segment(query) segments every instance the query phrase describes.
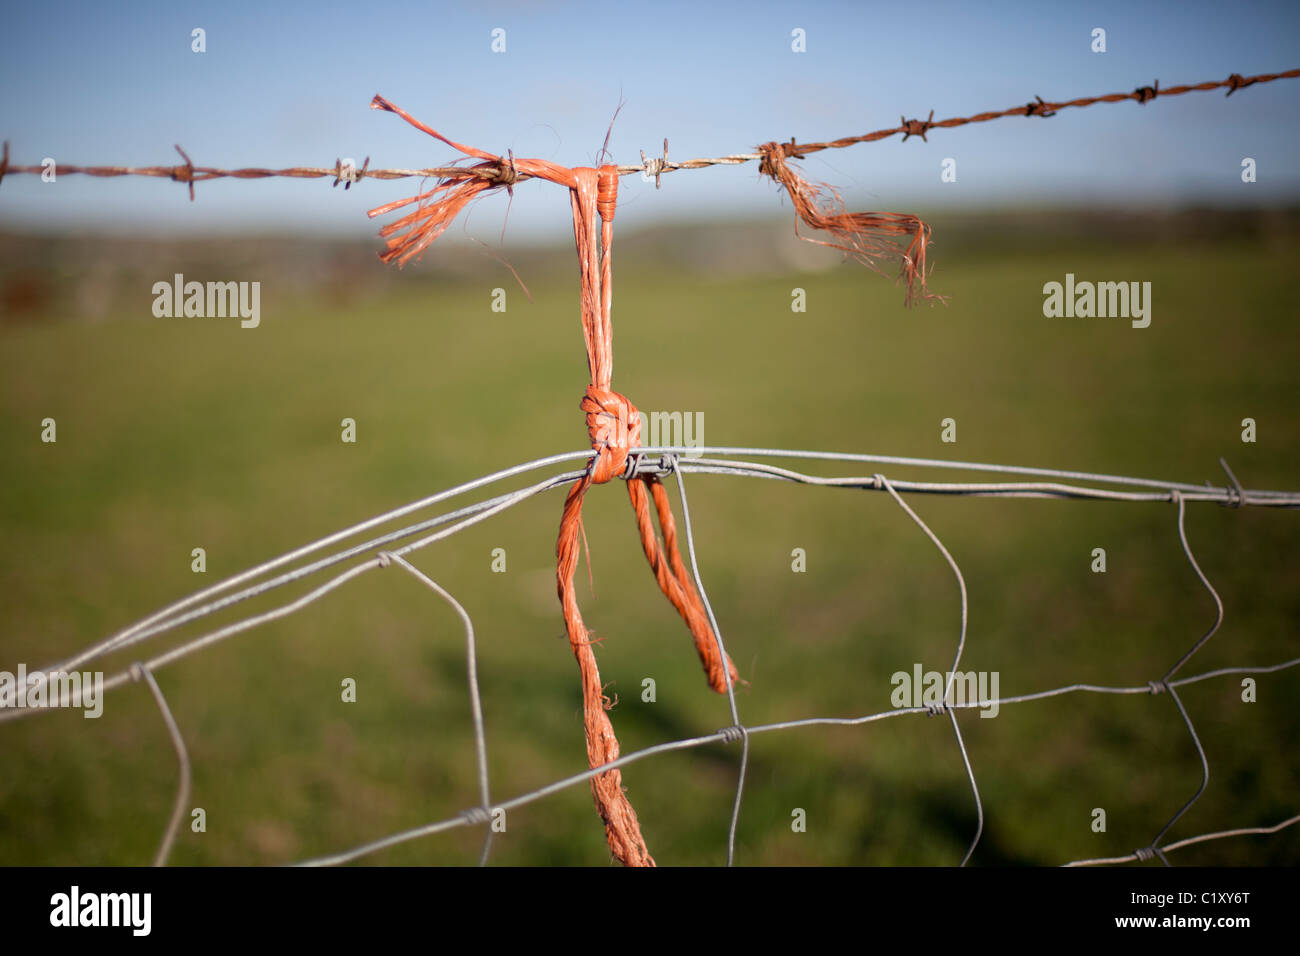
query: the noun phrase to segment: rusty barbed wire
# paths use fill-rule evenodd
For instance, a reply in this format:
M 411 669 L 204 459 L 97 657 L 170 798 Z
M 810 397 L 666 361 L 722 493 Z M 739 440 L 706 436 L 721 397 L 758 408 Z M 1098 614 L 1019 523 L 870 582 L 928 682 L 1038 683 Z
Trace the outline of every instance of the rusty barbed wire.
M 78 174 L 104 178 L 139 176 L 162 178 L 186 184 L 194 200 L 194 183 L 223 178 L 258 179 L 278 177 L 307 179 L 334 178 L 333 187 L 343 184 L 346 189 L 365 178 L 385 180 L 412 178 L 479 178 L 510 186 L 535 177 L 515 170 L 513 159 L 479 169 L 456 165 L 424 168 L 369 168 L 369 156 L 360 168 L 343 163 L 340 157 L 332 167 L 298 166 L 279 169 L 256 167 L 228 169 L 195 165 L 180 145 L 176 147 L 185 163 L 139 167 L 116 165 L 58 165 L 59 175 Z M 933 109 L 925 120 L 900 116 L 900 125 L 832 140 L 796 144 L 794 138 L 780 144 L 786 157 L 801 159 L 812 153 L 877 141 L 901 134 L 905 141 L 915 135 L 928 142 L 925 134 L 934 129 L 952 128 L 1014 116 L 1049 118 L 1063 109 L 1132 100 L 1144 105 L 1158 98 L 1227 88 L 1227 96 L 1252 85 L 1300 77 L 1300 68 L 1245 77 L 1237 72 L 1222 80 L 1160 88 L 1158 79 L 1152 86 L 1141 86 L 1128 93 L 1115 93 L 1058 101 L 1045 101 L 1038 95 L 1024 105 L 935 121 Z M 668 143 L 665 138 L 662 157 L 642 157 L 642 163 L 617 166 L 619 175 L 643 174 L 654 179 L 658 188 L 662 173 L 724 165 L 738 165 L 765 159 L 765 151 L 742 153 L 677 161 L 668 159 Z M 7 140 L 0 161 L 0 183 L 6 175 L 41 174 L 47 169 L 42 165 L 10 165 Z

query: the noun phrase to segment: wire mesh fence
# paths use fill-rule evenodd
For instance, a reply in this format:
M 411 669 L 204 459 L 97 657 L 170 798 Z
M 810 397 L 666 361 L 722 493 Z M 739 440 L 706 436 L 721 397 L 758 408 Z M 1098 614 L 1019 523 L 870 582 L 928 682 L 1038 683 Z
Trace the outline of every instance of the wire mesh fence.
M 480 863 L 490 861 L 494 816 L 537 801 L 615 769 L 664 754 L 715 744 L 739 745 L 736 788 L 727 841 L 727 862 L 735 862 L 736 828 L 743 809 L 750 737 L 798 728 L 865 725 L 908 716 L 948 716 L 969 783 L 978 823 L 961 863 L 969 861 L 979 845 L 984 819 L 977 774 L 963 739 L 957 714 L 980 707 L 1024 705 L 1073 694 L 1169 696 L 1202 763 L 1202 784 L 1161 826 L 1154 820 L 1152 841 L 1124 856 L 1060 861 L 1073 867 L 1161 859 L 1178 849 L 1212 840 L 1275 833 L 1300 822 L 1300 813 L 1266 827 L 1243 827 L 1164 842 L 1166 835 L 1204 792 L 1210 765 L 1196 728 L 1178 693 L 1183 686 L 1227 676 L 1272 674 L 1300 665 L 1300 657 L 1177 676 L 1218 630 L 1224 619 L 1223 603 L 1198 564 L 1186 531 L 1187 502 L 1214 503 L 1228 507 L 1300 508 L 1300 493 L 1243 488 L 1224 464 L 1230 482 L 1221 487 L 1144 478 L 1017 466 L 871 455 L 773 449 L 677 446 L 639 449 L 631 458 L 623 478 L 646 474 L 674 479 L 680 498 L 686 547 L 692 573 L 721 645 L 722 637 L 699 565 L 684 475 L 707 475 L 750 478 L 887 494 L 939 550 L 952 572 L 962 602 L 954 655 L 940 702 L 846 717 L 818 716 L 765 724 L 745 724 L 733 685 L 727 687 L 732 722 L 715 733 L 668 741 L 623 755 L 616 760 L 501 800 L 492 798 L 473 622 L 461 603 L 409 560 L 413 554 L 582 476 L 593 453 L 579 451 L 531 461 L 470 481 L 348 527 L 249 569 L 172 604 L 75 655 L 29 675 L 33 689 L 116 652 L 136 649 L 137 663 L 104 679 L 105 691 L 143 680 L 156 702 L 179 761 L 179 782 L 173 810 L 154 862 L 164 864 L 186 811 L 192 775 L 184 739 L 153 672 L 231 637 L 306 608 L 364 574 L 386 568 L 398 568 L 450 604 L 464 628 L 479 803 L 461 813 L 331 854 L 302 861 L 304 865 L 335 865 L 358 860 L 394 846 L 461 827 L 480 827 L 485 834 Z M 1164 673 L 1134 687 L 1078 683 L 992 698 L 965 699 L 955 688 L 967 639 L 968 594 L 960 566 L 941 539 L 903 498 L 902 494 L 974 497 L 1082 499 L 1100 502 L 1164 502 L 1175 506 L 1174 528 L 1182 553 L 1218 609 L 1214 621 Z M 143 650 L 152 639 L 298 581 L 313 585 L 306 593 L 276 607 L 188 639 L 163 652 L 147 657 Z M 770 464 L 758 458 L 865 464 L 877 467 L 949 469 L 1003 476 L 999 481 L 924 481 L 887 477 L 879 470 L 867 475 L 821 476 Z M 568 466 L 542 479 L 443 511 L 454 498 L 480 495 L 497 485 L 528 474 Z M 0 722 L 40 712 L 17 708 L 12 693 L 0 696 Z M 411 522 L 398 529 L 367 537 L 370 532 L 399 518 Z

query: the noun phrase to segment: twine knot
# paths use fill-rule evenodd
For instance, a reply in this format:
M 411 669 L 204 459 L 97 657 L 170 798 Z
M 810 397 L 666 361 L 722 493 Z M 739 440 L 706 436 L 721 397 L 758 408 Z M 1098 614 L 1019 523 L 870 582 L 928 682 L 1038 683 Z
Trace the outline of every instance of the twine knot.
M 760 165 L 760 174 L 766 174 L 780 181 L 780 171 L 784 166 L 784 162 L 787 158 L 806 159 L 805 155 L 796 144 L 794 137 L 788 142 L 769 142 L 757 147 L 762 154 Z
M 592 483 L 603 484 L 623 473 L 627 465 L 630 450 L 640 445 L 640 413 L 628 398 L 614 391 L 589 384 L 579 407 L 586 413 L 587 427 L 592 446 L 598 452 L 591 469 Z

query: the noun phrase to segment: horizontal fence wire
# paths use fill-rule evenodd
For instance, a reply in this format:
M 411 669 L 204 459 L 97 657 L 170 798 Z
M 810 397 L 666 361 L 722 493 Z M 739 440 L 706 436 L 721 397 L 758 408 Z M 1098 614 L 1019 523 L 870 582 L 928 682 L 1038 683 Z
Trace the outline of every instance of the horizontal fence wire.
M 370 169 L 368 156 L 360 168 L 338 159 L 331 167 L 300 166 L 277 169 L 258 167 L 227 169 L 195 165 L 182 147 L 175 146 L 184 164 L 137 167 L 121 165 L 57 165 L 59 175 L 81 174 L 96 177 L 142 176 L 168 179 L 189 185 L 190 199 L 194 199 L 194 183 L 223 178 L 250 179 L 275 178 L 332 178 L 334 187 L 342 183 L 346 189 L 365 178 L 384 180 L 412 178 L 477 177 L 508 185 L 535 177 L 515 171 L 512 160 L 477 168 L 464 166 Z M 1037 96 L 1027 104 L 934 121 L 932 109 L 927 120 L 900 118 L 900 125 L 832 140 L 796 144 L 794 139 L 777 144 L 787 158 L 801 159 L 822 150 L 842 148 L 902 135 L 905 140 L 917 135 L 924 141 L 932 129 L 953 128 L 1015 116 L 1048 118 L 1067 108 L 1082 108 L 1101 103 L 1133 101 L 1144 105 L 1158 98 L 1227 88 L 1227 96 L 1249 86 L 1300 77 L 1300 68 L 1279 72 L 1245 76 L 1235 73 L 1222 80 L 1172 86 L 1161 89 L 1158 81 L 1126 93 L 1115 93 L 1048 102 Z M 662 157 L 647 157 L 642 150 L 642 163 L 617 166 L 619 175 L 639 174 L 653 178 L 659 187 L 661 173 L 723 165 L 739 165 L 765 159 L 763 151 L 675 161 L 668 158 L 668 142 L 665 138 Z M 0 157 L 0 183 L 6 175 L 46 173 L 46 166 L 10 164 L 8 140 Z
M 180 779 L 172 814 L 154 863 L 166 863 L 190 791 L 190 764 L 183 738 L 152 672 L 234 635 L 307 607 L 367 571 L 396 566 L 453 606 L 465 629 L 468 681 L 480 803 L 454 816 L 305 862 L 301 865 L 337 865 L 458 827 L 481 826 L 486 830 L 480 864 L 490 859 L 493 813 L 527 805 L 616 768 L 662 754 L 714 744 L 741 744 L 736 791 L 728 834 L 727 861 L 732 865 L 748 763 L 749 741 L 753 735 L 809 727 L 863 725 L 901 716 L 948 713 L 975 804 L 978 824 L 961 864 L 970 860 L 978 845 L 984 820 L 976 775 L 957 720 L 957 711 L 978 707 L 1023 704 L 1070 694 L 1168 695 L 1177 708 L 1202 764 L 1201 785 L 1145 846 L 1123 856 L 1068 861 L 1069 866 L 1114 864 L 1158 859 L 1168 865 L 1167 854 L 1187 846 L 1236 836 L 1273 834 L 1300 822 L 1300 814 L 1269 826 L 1236 828 L 1165 843 L 1163 838 L 1205 791 L 1210 766 L 1198 734 L 1177 690 L 1183 686 L 1224 676 L 1275 673 L 1300 665 L 1300 657 L 1274 663 L 1224 668 L 1179 678 L 1174 675 L 1214 636 L 1223 620 L 1223 603 L 1195 559 L 1185 528 L 1186 502 L 1211 502 L 1230 507 L 1300 508 L 1300 492 L 1244 489 L 1221 458 L 1231 484 L 1220 487 L 1078 471 L 862 454 L 751 448 L 663 446 L 633 450 L 623 478 L 645 475 L 675 478 L 682 504 L 684 533 L 691 570 L 720 644 L 722 639 L 698 563 L 684 474 L 727 475 L 887 493 L 938 549 L 954 573 L 961 595 L 961 626 L 952 667 L 940 704 L 897 708 L 855 717 L 813 717 L 752 726 L 743 723 L 731 684 L 727 694 L 732 724 L 713 733 L 656 744 L 505 800 L 492 801 L 473 623 L 462 604 L 406 558 L 411 554 L 585 474 L 594 456 L 590 450 L 552 455 L 495 472 L 363 521 L 244 571 L 174 603 L 65 660 L 28 675 L 37 687 L 53 677 L 269 592 L 334 568 L 352 559 L 361 559 L 292 601 L 190 639 L 103 681 L 105 690 L 144 680 L 157 704 L 178 758 Z M 966 642 L 967 593 L 960 567 L 941 540 L 903 499 L 901 493 L 990 497 L 1086 499 L 1102 501 L 1167 502 L 1176 505 L 1178 538 L 1184 555 L 1217 607 L 1216 620 L 1160 678 L 1133 687 L 1079 683 L 990 700 L 956 701 L 952 687 Z M 983 472 L 1037 479 L 988 482 L 937 482 L 887 478 L 881 473 L 843 477 L 816 476 L 748 459 L 760 457 Z M 570 466 L 542 480 L 427 517 L 356 543 L 346 543 L 398 519 L 409 519 L 458 497 L 533 472 L 557 466 Z M 0 695 L 0 722 L 36 713 L 36 708 L 15 708 L 13 695 Z

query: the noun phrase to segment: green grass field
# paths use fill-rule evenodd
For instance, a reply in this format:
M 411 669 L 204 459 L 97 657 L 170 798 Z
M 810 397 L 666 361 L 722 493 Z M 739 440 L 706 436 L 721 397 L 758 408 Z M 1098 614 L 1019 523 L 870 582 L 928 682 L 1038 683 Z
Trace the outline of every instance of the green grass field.
M 522 270 L 532 303 L 503 269 L 453 280 L 410 268 L 374 295 L 349 297 L 336 281 L 304 294 L 276 283 L 276 270 L 192 277 L 262 280 L 262 325 L 246 330 L 230 319 L 154 319 L 146 282 L 94 322 L 77 307 L 0 326 L 1 669 L 49 664 L 194 590 L 343 526 L 488 472 L 587 443 L 578 401 L 587 382 L 571 253 Z M 947 216 L 936 213 L 933 285 L 949 305 L 905 311 L 900 288 L 857 266 L 710 276 L 673 266 L 674 230 L 658 258 L 615 244 L 615 386 L 643 409 L 703 412 L 707 444 L 864 452 L 1057 467 L 1222 485 L 1221 454 L 1248 487 L 1300 490 L 1295 278 L 1300 236 L 1294 229 L 1154 237 L 1078 232 L 1047 216 L 1027 226 L 965 219 L 946 243 Z M 174 864 L 275 864 L 316 856 L 455 814 L 476 802 L 462 628 L 449 607 L 392 568 L 368 574 L 295 615 L 238 636 L 158 672 L 194 762 L 193 804 L 207 811 L 206 833 L 180 832 Z M 737 698 L 747 724 L 887 710 L 894 671 L 947 670 L 958 638 L 959 591 L 943 558 L 887 495 L 700 475 L 687 480 L 702 573 L 730 651 L 748 685 Z M 1214 606 L 1181 553 L 1172 505 L 908 496 L 962 566 L 971 599 L 964 669 L 997 671 L 1006 697 L 1079 682 L 1132 686 L 1156 679 L 1213 623 Z M 1200 761 L 1170 697 L 1077 695 L 1005 707 L 995 719 L 959 715 L 985 808 L 977 865 L 1052 864 L 1143 847 L 1200 785 Z M 755 736 L 736 846 L 740 864 L 956 864 L 975 830 L 975 808 L 948 718 L 909 715 L 858 727 L 801 729 Z M 475 619 L 494 799 L 505 799 L 586 768 L 577 677 L 554 592 L 554 545 L 563 495 L 557 490 L 418 553 L 412 560 L 459 599 Z M 151 858 L 174 799 L 176 763 L 149 693 L 137 685 L 109 693 L 100 720 L 60 711 L 0 724 L 0 864 L 144 864 Z M 707 690 L 687 632 L 648 574 L 622 487 L 594 488 L 584 509 L 595 591 L 582 564 L 577 580 L 624 752 L 726 726 L 727 702 Z M 1257 702 L 1243 704 L 1240 677 L 1209 679 L 1181 692 L 1210 758 L 1209 788 L 1167 838 L 1276 822 L 1297 813 L 1300 668 L 1258 677 Z M 1227 609 L 1223 627 L 1181 674 L 1295 658 L 1300 603 L 1300 529 L 1297 512 L 1189 504 L 1186 534 Z M 721 864 L 740 750 L 718 744 L 649 759 L 627 768 L 623 780 L 659 864 Z M 494 864 L 606 864 L 610 860 L 586 784 L 510 813 Z M 1043 317 L 1043 282 L 1079 279 L 1151 281 L 1153 323 Z M 1176 863 L 1294 864 L 1300 857 L 1300 829 L 1221 841 L 1179 851 Z M 482 833 L 461 828 L 366 858 L 370 864 L 474 863 Z M 177 272 L 181 247 L 144 265 L 151 282 Z M 81 263 L 62 261 L 52 282 L 61 290 L 85 279 Z M 822 474 L 870 474 L 872 467 L 778 462 Z M 957 444 L 940 442 L 940 420 L 957 420 Z M 207 549 L 207 574 L 190 571 L 192 548 Z M 807 313 L 790 312 L 792 288 L 807 290 Z M 1089 571 L 1095 547 L 1107 549 L 1107 574 Z M 357 420 L 358 442 L 340 441 L 342 418 Z M 912 469 L 885 469 L 890 477 L 955 477 Z M 492 549 L 506 549 L 507 573 L 490 572 Z M 495 286 L 507 289 L 508 311 L 489 310 Z M 40 442 L 45 417 L 57 420 L 57 444 Z M 791 549 L 807 551 L 807 573 L 791 572 Z M 642 678 L 657 680 L 657 702 L 641 702 Z M 1257 420 L 1258 441 L 1240 441 L 1244 417 Z M 345 677 L 358 682 L 357 703 L 339 699 Z M 794 809 L 806 810 L 808 832 L 791 832 Z M 1093 808 L 1106 810 L 1107 832 L 1092 832 Z M 303 588 L 240 609 L 267 609 Z M 359 249 L 360 269 L 385 269 Z

